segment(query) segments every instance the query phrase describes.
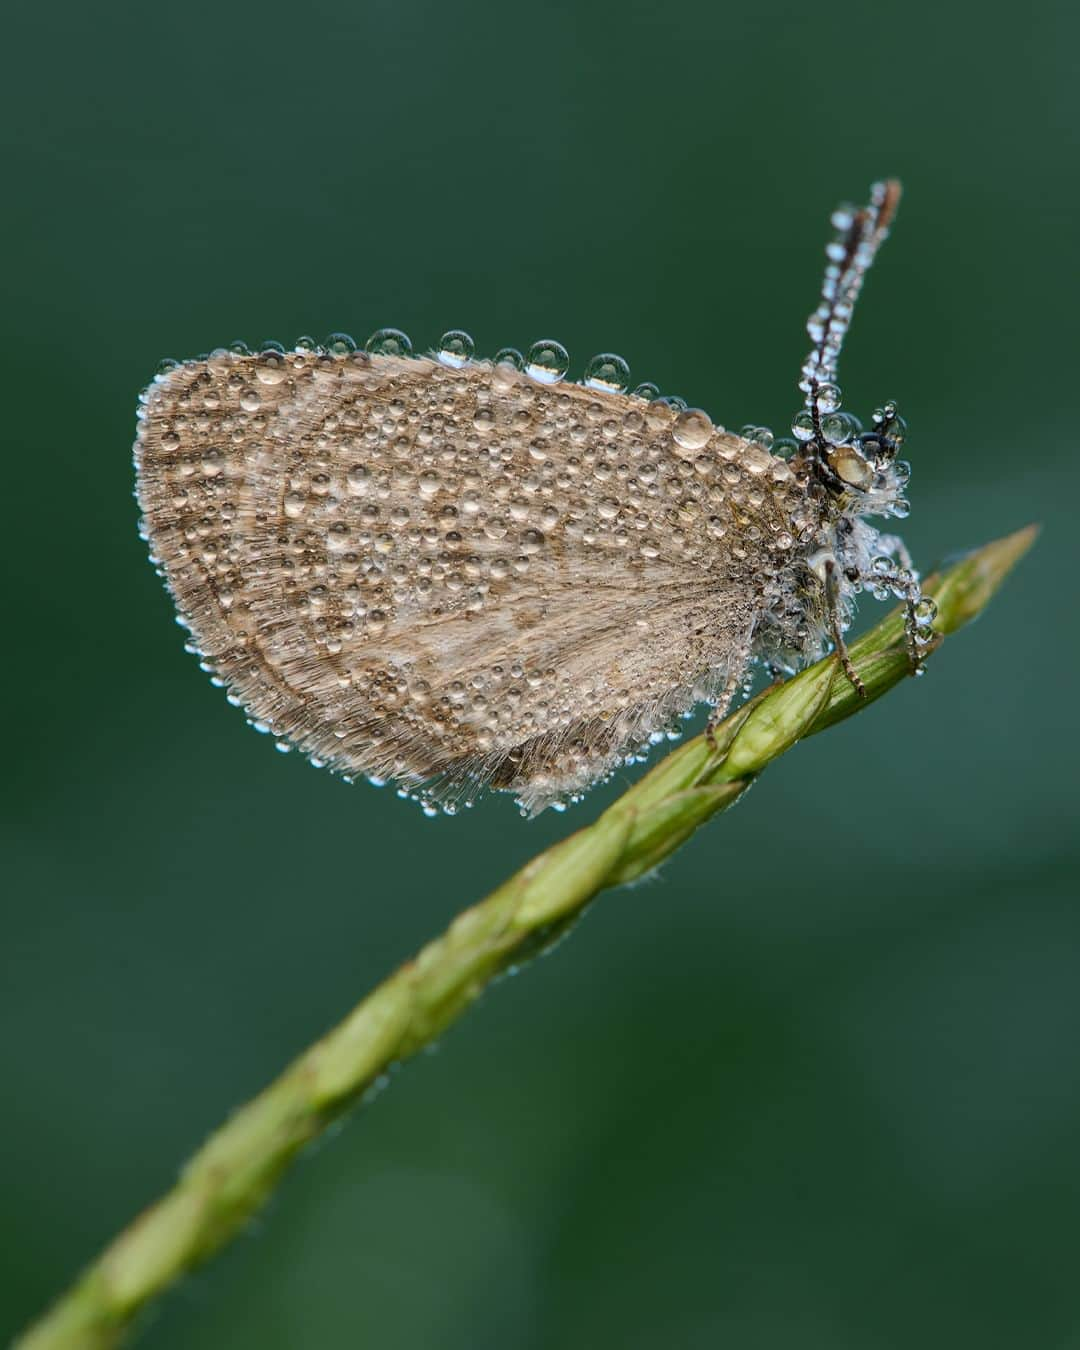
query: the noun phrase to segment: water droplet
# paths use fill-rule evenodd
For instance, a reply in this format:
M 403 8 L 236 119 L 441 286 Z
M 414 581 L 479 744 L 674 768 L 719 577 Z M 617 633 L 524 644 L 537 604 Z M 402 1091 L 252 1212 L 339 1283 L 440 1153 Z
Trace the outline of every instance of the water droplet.
M 229 344 L 228 348 L 233 354 L 241 356 L 246 356 L 251 354 L 250 349 L 246 343 L 240 340 L 235 340 Z
M 831 224 L 837 231 L 848 231 L 854 223 L 855 207 L 847 204 L 843 204 L 834 211 L 831 217 Z
M 493 359 L 494 365 L 509 365 L 519 372 L 525 368 L 525 359 L 521 352 L 512 347 L 503 347 L 497 351 Z
M 909 587 L 914 580 L 912 572 L 908 568 L 898 567 L 890 581 L 894 593 L 899 600 L 905 598 Z
M 370 336 L 365 344 L 365 349 L 368 353 L 378 355 L 404 357 L 411 355 L 412 351 L 411 341 L 405 333 L 397 329 L 388 327 L 379 329 Z
M 646 381 L 636 386 L 632 392 L 632 396 L 648 401 L 652 401 L 659 397 L 660 393 L 659 387 L 652 382 Z
M 204 474 L 209 477 L 214 477 L 220 474 L 224 468 L 225 456 L 220 448 L 212 447 L 204 451 L 201 460 L 201 466 Z
M 583 381 L 586 386 L 612 392 L 624 392 L 629 385 L 630 371 L 628 363 L 619 355 L 612 353 L 602 353 L 593 357 L 586 367 Z
M 740 429 L 740 434 L 743 439 L 761 446 L 766 449 L 772 448 L 774 440 L 774 434 L 770 428 L 748 423 Z
M 545 543 L 544 536 L 538 529 L 528 529 L 523 532 L 520 539 L 520 545 L 523 553 L 529 554 L 539 552 Z
M 180 368 L 181 362 L 172 358 L 164 358 L 158 364 L 156 368 L 156 374 L 162 377 L 166 376 L 172 371 Z
M 937 615 L 937 604 L 929 597 L 924 597 L 914 605 L 914 614 L 915 622 L 921 626 L 929 626 Z
M 347 482 L 350 492 L 356 495 L 365 495 L 369 489 L 371 476 L 365 465 L 357 464 L 348 470 L 347 477 Z
M 854 447 L 844 445 L 829 453 L 828 464 L 844 483 L 863 491 L 869 490 L 873 486 L 874 472 L 870 465 Z
M 797 452 L 798 448 L 797 442 L 791 438 L 781 438 L 774 441 L 772 447 L 772 454 L 786 458 Z
M 284 356 L 285 350 L 282 344 L 275 340 L 264 340 L 258 344 L 258 348 L 261 353 L 275 353 Z
M 824 383 L 819 385 L 816 394 L 818 406 L 821 412 L 828 413 L 836 411 L 840 406 L 842 397 L 840 388 L 836 385 L 831 383 Z
M 833 412 L 823 416 L 820 422 L 822 434 L 826 441 L 833 445 L 840 445 L 849 441 L 855 432 L 854 419 L 848 414 L 841 412 Z
M 673 426 L 672 435 L 677 444 L 685 449 L 696 450 L 705 447 L 713 432 L 713 424 L 707 413 L 700 409 L 688 409 L 680 412 Z
M 795 438 L 801 442 L 806 442 L 814 438 L 815 432 L 812 414 L 807 410 L 803 410 L 795 415 L 792 424 L 792 431 Z
M 906 518 L 910 513 L 910 504 L 906 499 L 898 498 L 891 505 L 890 512 L 893 516 L 902 519 Z
M 258 380 L 262 383 L 269 385 L 277 385 L 284 381 L 288 374 L 284 354 L 271 348 L 265 348 L 259 357 L 255 373 Z
M 568 353 L 562 345 L 553 340 L 540 340 L 531 346 L 528 353 L 525 373 L 538 383 L 553 384 L 560 382 L 568 371 L 570 362 Z
M 313 352 L 317 350 L 318 345 L 313 337 L 306 335 L 302 335 L 295 340 L 294 349 L 298 352 Z
M 346 333 L 336 332 L 330 334 L 325 340 L 324 346 L 329 353 L 335 356 L 346 356 L 355 351 L 357 345 L 354 339 Z
M 475 352 L 475 345 L 471 336 L 462 330 L 450 330 L 442 335 L 438 343 L 436 352 L 437 358 L 442 364 L 455 368 L 460 368 L 466 365 Z

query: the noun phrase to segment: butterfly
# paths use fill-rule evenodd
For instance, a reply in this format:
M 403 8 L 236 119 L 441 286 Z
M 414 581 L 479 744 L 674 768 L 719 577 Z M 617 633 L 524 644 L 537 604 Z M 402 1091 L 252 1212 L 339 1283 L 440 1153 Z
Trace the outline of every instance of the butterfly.
M 875 184 L 869 206 L 835 213 L 821 301 L 807 324 L 814 345 L 801 372 L 805 403 L 784 443 L 761 427 L 729 432 L 701 411 L 643 385 L 631 392 L 625 361 L 607 352 L 592 360 L 580 384 L 566 380 L 569 358 L 555 341 L 478 360 L 466 333 L 448 332 L 430 355 L 414 355 L 405 334 L 382 328 L 360 349 L 345 335 L 251 352 L 240 344 L 162 368 L 141 397 L 135 456 L 142 531 L 204 667 L 261 730 L 345 776 L 392 782 L 430 811 L 470 804 L 484 787 L 510 790 L 527 814 L 570 800 L 663 737 L 702 700 L 712 705 L 714 725 L 758 662 L 777 672 L 796 668 L 833 642 L 855 684 L 843 639 L 854 597 L 863 588 L 904 598 L 914 668 L 934 614 L 901 541 L 870 526 L 865 516 L 905 516 L 904 424 L 891 403 L 876 411 L 870 431 L 841 409 L 834 369 L 859 288 L 895 211 L 899 185 Z

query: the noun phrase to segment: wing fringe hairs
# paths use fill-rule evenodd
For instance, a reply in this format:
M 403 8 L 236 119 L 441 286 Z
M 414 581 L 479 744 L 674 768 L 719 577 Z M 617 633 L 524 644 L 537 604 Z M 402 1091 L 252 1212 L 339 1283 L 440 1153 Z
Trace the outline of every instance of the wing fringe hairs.
M 141 1309 L 238 1232 L 273 1189 L 294 1156 L 382 1077 L 390 1066 L 408 1058 L 443 1033 L 498 974 L 548 945 L 602 889 L 633 881 L 660 865 L 708 818 L 735 802 L 763 769 L 797 742 L 855 714 L 910 674 L 902 611 L 896 610 L 850 647 L 850 656 L 868 694 L 861 700 L 833 654 L 742 706 L 717 727 L 715 749 L 699 736 L 672 752 L 595 821 L 536 857 L 484 900 L 458 915 L 449 928 L 362 1000 L 346 1018 L 299 1057 L 277 1080 L 231 1116 L 188 1162 L 174 1188 L 147 1209 L 115 1239 L 44 1317 L 17 1342 L 14 1350 L 112 1350 L 129 1334 Z M 979 614 L 1038 533 L 1030 526 L 974 552 L 927 581 L 926 590 L 937 602 L 936 643 Z

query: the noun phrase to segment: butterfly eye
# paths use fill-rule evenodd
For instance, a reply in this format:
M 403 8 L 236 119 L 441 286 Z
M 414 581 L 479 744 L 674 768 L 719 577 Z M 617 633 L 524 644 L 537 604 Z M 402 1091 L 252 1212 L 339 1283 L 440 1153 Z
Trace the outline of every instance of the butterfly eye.
M 890 460 L 895 453 L 895 448 L 885 435 L 877 431 L 871 431 L 861 435 L 856 439 L 859 449 L 865 458 L 881 463 Z

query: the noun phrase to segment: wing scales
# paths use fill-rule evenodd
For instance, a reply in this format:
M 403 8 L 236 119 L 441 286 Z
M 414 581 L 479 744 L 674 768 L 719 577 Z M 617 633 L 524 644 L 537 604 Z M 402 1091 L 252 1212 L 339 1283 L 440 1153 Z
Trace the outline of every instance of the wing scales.
M 673 435 L 678 410 L 577 386 L 541 387 L 510 369 L 478 363 L 456 371 L 431 360 L 302 353 L 253 357 L 220 352 L 161 376 L 145 394 L 136 453 L 140 498 L 151 546 L 200 651 L 254 720 L 337 770 L 395 779 L 439 801 L 470 795 L 485 782 L 515 789 L 531 809 L 588 786 L 699 697 L 714 697 L 746 670 L 754 628 L 793 542 L 810 527 L 793 514 L 806 506 L 786 463 L 719 429 L 691 451 Z

